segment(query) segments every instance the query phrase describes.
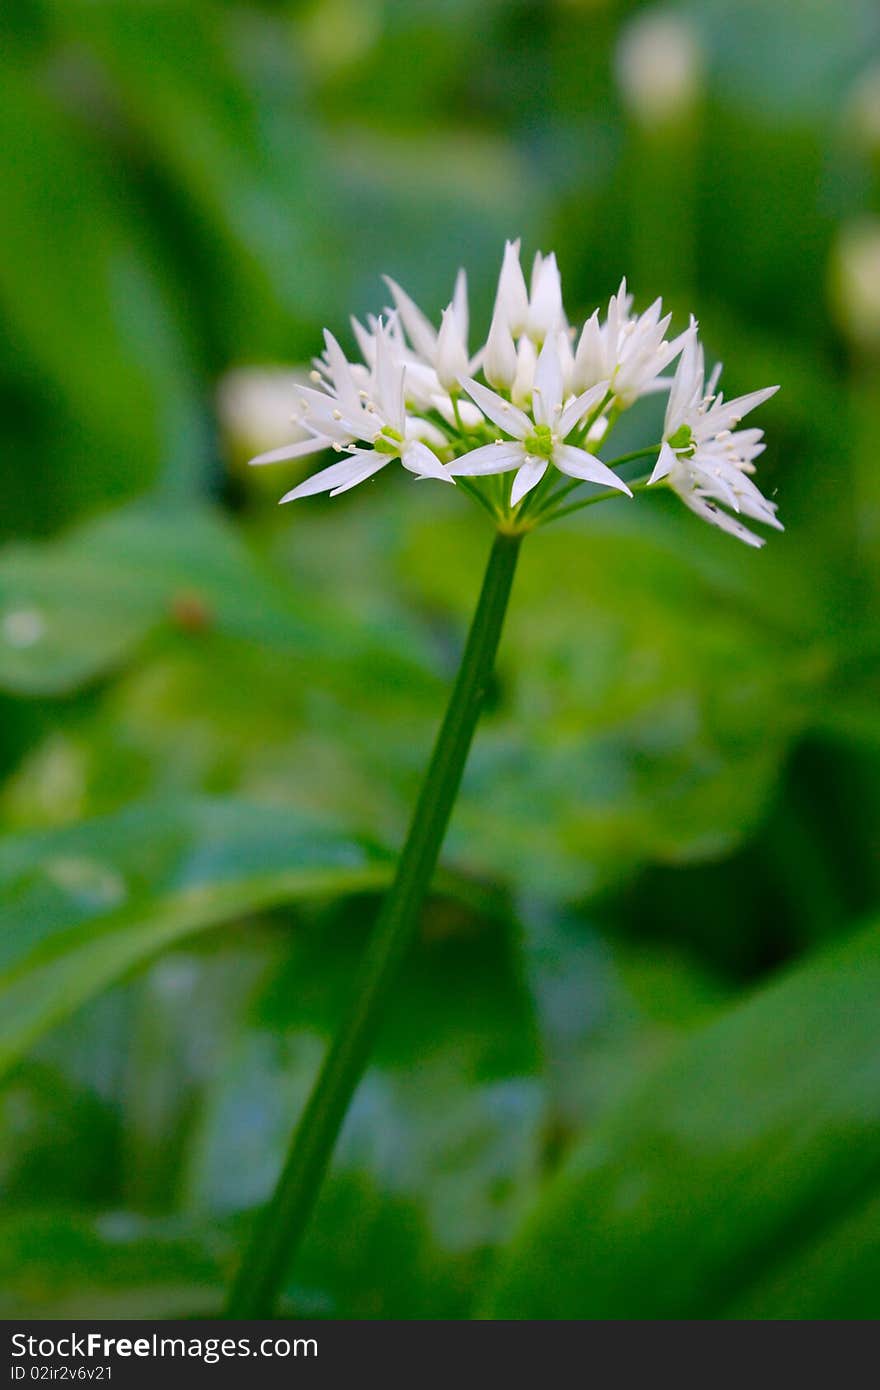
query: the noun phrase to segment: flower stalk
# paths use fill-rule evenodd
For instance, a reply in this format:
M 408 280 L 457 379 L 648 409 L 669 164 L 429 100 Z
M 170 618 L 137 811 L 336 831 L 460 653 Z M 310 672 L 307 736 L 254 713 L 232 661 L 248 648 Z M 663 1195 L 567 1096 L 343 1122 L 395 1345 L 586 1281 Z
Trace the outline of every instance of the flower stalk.
M 316 1202 L 347 1108 L 364 1072 L 397 977 L 416 932 L 493 671 L 523 534 L 496 532 L 483 583 L 454 686 L 397 867 L 396 874 L 372 933 L 348 1010 L 325 1059 L 293 1137 L 283 1172 L 247 1247 L 229 1298 L 227 1315 L 238 1320 L 273 1316 L 281 1289 Z
M 738 520 L 741 515 L 780 530 L 775 503 L 762 496 L 751 476 L 764 446 L 761 429 L 738 429 L 741 419 L 778 389 L 771 386 L 727 401 L 717 389 L 720 366 L 707 378 L 695 320 L 675 338 L 666 338 L 671 319 L 659 299 L 638 315 L 624 279 L 602 319 L 598 308 L 579 330 L 566 317 L 556 256 L 536 254 L 527 287 L 516 241 L 505 248 L 488 340 L 474 355 L 470 352 L 467 283 L 462 271 L 438 330 L 396 281 L 386 280 L 395 305 L 385 318 L 351 322 L 363 360 L 350 362 L 332 333 L 325 332 L 325 350 L 295 394 L 297 440 L 251 459 L 253 464 L 271 464 L 332 451 L 340 457 L 284 494 L 282 503 L 327 492 L 333 497 L 368 481 L 395 460 L 414 476 L 456 485 L 492 517 L 497 533 L 455 684 L 392 884 L 368 944 L 351 1005 L 330 1048 L 291 1142 L 283 1172 L 245 1253 L 229 1301 L 230 1318 L 270 1317 L 314 1206 L 351 1098 L 361 1079 L 402 962 L 415 936 L 490 679 L 523 535 L 615 495 L 629 497 L 659 483 L 675 491 L 691 511 L 752 547 L 764 542 Z M 592 450 L 604 448 L 620 414 L 648 393 L 669 392 L 661 442 L 605 462 Z M 643 457 L 654 460 L 653 472 L 628 485 L 614 470 Z M 586 482 L 604 490 L 567 501 Z

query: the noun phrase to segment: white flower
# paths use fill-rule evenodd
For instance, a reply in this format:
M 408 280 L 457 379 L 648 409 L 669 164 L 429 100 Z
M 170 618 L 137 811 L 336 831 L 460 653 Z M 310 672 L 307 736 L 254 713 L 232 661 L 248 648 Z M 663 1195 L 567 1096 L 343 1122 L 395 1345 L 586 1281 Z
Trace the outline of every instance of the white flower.
M 532 404 L 530 415 L 492 390 L 471 379 L 465 380 L 465 387 L 485 416 L 510 437 L 475 449 L 452 463 L 449 471 L 456 476 L 479 476 L 517 470 L 511 493 L 511 505 L 515 506 L 544 476 L 551 463 L 571 478 L 603 484 L 631 495 L 629 488 L 600 460 L 582 448 L 564 442 L 605 394 L 607 383 L 602 382 L 564 404 L 562 371 L 555 335 L 546 337 L 535 367 L 531 396 Z
M 845 115 L 850 132 L 869 155 L 875 155 L 880 149 L 880 63 L 874 63 L 860 75 L 851 90 L 846 103 Z
M 666 341 L 665 335 L 671 319 L 669 314 L 662 317 L 662 301 L 658 298 L 641 316 L 631 314 L 632 298 L 623 279 L 616 295 L 611 297 L 605 322 L 600 325 L 598 311 L 587 321 L 580 336 L 571 371 L 571 388 L 580 392 L 600 380 L 607 380 L 616 399 L 622 408 L 632 405 L 641 395 L 663 389 L 669 383 L 661 378 L 661 373 L 683 349 L 685 333 L 670 342 Z
M 246 455 L 249 451 L 271 449 L 280 440 L 291 437 L 291 404 L 296 388 L 307 380 L 306 369 L 297 370 L 289 366 L 272 366 L 237 367 L 225 373 L 219 382 L 216 395 L 218 415 L 223 432 L 236 451 Z
M 555 255 L 543 256 L 539 251 L 534 258 L 529 290 L 526 285 L 520 262 L 520 241 L 506 242 L 489 334 L 481 359 L 484 375 L 491 386 L 509 393 L 518 404 L 526 405 L 531 397 L 537 351 L 548 337 L 563 332 L 567 328 L 562 299 L 561 280 Z
M 378 322 L 373 335 L 372 369 L 349 363 L 332 333 L 325 332 L 325 354 L 312 374 L 316 387 L 297 387 L 298 421 L 310 437 L 258 456 L 250 462 L 260 465 L 303 456 L 331 448 L 347 457 L 314 474 L 282 497 L 282 503 L 328 490 L 334 497 L 367 479 L 397 457 L 414 474 L 452 481 L 450 475 L 423 441 L 414 437 L 406 415 L 404 396 L 404 365 L 400 360 L 391 330 Z
M 512 337 L 518 337 L 527 331 L 529 313 L 529 296 L 520 262 L 520 240 L 506 241 L 496 296 L 494 316 L 505 325 Z
M 695 29 L 684 17 L 661 11 L 650 11 L 639 15 L 628 24 L 619 43 L 616 58 L 617 75 L 623 98 L 631 114 L 647 128 L 677 121 L 689 115 L 699 98 L 703 65 L 703 55 Z
M 491 386 L 499 390 L 510 391 L 517 376 L 518 358 L 516 345 L 503 307 L 496 303 L 484 351 L 482 364 L 484 376 Z
M 537 346 L 542 345 L 546 338 L 556 333 L 566 322 L 563 307 L 561 281 L 555 254 L 545 257 L 539 251 L 534 258 L 531 280 L 526 332 Z
M 520 407 L 526 408 L 531 404 L 536 369 L 538 360 L 538 354 L 532 339 L 523 335 L 518 345 L 515 377 L 511 389 L 512 400 Z
M 832 307 L 839 325 L 857 349 L 874 355 L 880 348 L 880 218 L 863 216 L 842 226 L 832 254 L 830 284 Z
M 457 276 L 452 300 L 442 315 L 440 329 L 436 330 L 421 309 L 395 281 L 386 276 L 385 280 L 391 292 L 395 307 L 388 320 L 392 331 L 398 356 L 405 366 L 405 395 L 407 404 L 415 413 L 436 411 L 453 426 L 460 421 L 471 428 L 479 424 L 480 418 L 471 403 L 458 401 L 461 379 L 479 368 L 483 350 L 472 358 L 468 356 L 469 317 L 466 273 L 461 269 Z M 375 332 L 375 319 L 367 331 L 353 319 L 353 325 L 366 360 L 370 360 L 372 352 L 371 339 Z
M 505 244 L 488 339 L 474 355 L 470 354 L 467 282 L 462 270 L 437 328 L 396 281 L 387 280 L 394 305 L 385 317 L 351 321 L 363 361 L 349 361 L 333 335 L 325 331 L 325 347 L 306 383 L 293 389 L 299 438 L 252 459 L 257 464 L 304 457 L 331 448 L 343 457 L 290 490 L 283 502 L 325 491 L 337 495 L 365 480 L 396 458 L 414 475 L 445 480 L 516 472 L 510 492 L 466 488 L 503 524 L 524 515 L 513 511 L 547 476 L 551 466 L 573 479 L 602 485 L 633 496 L 628 486 L 591 451 L 604 443 L 619 414 L 644 394 L 670 388 L 661 450 L 651 481 L 667 480 L 693 511 L 755 546 L 763 543 L 736 519 L 739 513 L 780 529 L 775 504 L 764 498 L 750 477 L 764 445 L 761 430 L 736 430 L 741 418 L 775 391 L 775 386 L 728 402 L 716 392 L 717 371 L 706 386 L 695 320 L 679 337 L 667 340 L 670 318 L 659 299 L 638 315 L 624 279 L 601 320 L 598 309 L 578 333 L 567 323 L 556 256 L 536 254 L 527 286 L 520 260 L 520 242 Z M 542 524 L 561 513 L 557 502 L 572 489 L 566 487 L 528 514 L 527 526 Z M 662 375 L 680 355 L 673 379 Z
M 774 503 L 766 499 L 748 475 L 754 473 L 754 461 L 765 448 L 762 429 L 736 430 L 741 418 L 775 394 L 777 386 L 760 389 L 727 402 L 716 389 L 721 367 L 719 363 L 704 389 L 704 355 L 692 322 L 674 378 L 667 407 L 661 450 L 650 483 L 665 479 L 693 512 L 751 546 L 760 547 L 765 542 L 718 505 L 782 531 Z

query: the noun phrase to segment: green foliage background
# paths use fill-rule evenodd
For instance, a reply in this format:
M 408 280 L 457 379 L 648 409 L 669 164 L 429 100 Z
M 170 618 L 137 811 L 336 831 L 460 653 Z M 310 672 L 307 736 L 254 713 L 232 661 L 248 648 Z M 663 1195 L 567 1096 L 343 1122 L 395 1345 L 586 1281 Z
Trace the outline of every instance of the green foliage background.
M 0 394 L 4 400 L 0 530 L 0 1311 L 7 1316 L 180 1316 L 216 1313 L 254 1209 L 271 1188 L 293 1119 L 337 1016 L 416 792 L 490 541 L 482 517 L 453 492 L 391 474 L 341 500 L 274 507 L 297 465 L 246 474 L 247 441 L 219 425 L 216 386 L 233 366 L 306 361 L 326 323 L 345 335 L 348 314 L 381 309 L 386 270 L 437 314 L 459 263 L 468 266 L 475 316 L 485 324 L 505 235 L 559 252 L 570 310 L 589 311 L 627 274 L 641 306 L 662 292 L 681 322 L 693 307 L 731 394 L 777 380 L 783 389 L 761 413 L 769 442 L 761 476 L 788 528 L 755 555 L 658 496 L 591 510 L 527 543 L 488 715 L 479 733 L 420 942 L 349 1120 L 284 1311 L 331 1317 L 875 1318 L 880 1312 L 880 797 L 879 332 L 854 334 L 840 297 L 839 246 L 880 209 L 880 151 L 852 119 L 853 86 L 880 57 L 880 15 L 871 0 L 708 0 L 674 7 L 695 25 L 706 67 L 699 107 L 680 127 L 646 130 L 624 111 L 614 77 L 618 38 L 640 6 L 604 0 L 327 0 L 323 3 L 19 0 L 0 15 Z

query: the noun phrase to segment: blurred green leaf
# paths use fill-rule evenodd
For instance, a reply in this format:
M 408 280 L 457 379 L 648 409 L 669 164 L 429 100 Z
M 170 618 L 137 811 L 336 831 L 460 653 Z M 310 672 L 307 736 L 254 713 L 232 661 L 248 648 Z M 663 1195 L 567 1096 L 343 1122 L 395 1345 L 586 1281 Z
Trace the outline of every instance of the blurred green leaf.
M 4 494 L 21 491 L 24 478 L 39 500 L 30 504 L 29 523 L 45 530 L 46 516 L 131 495 L 153 481 L 174 453 L 182 461 L 199 408 L 188 350 L 159 268 L 151 262 L 143 233 L 98 160 L 91 158 L 37 83 L 28 82 L 6 62 L 0 87 L 0 179 L 6 192 L 0 203 L 0 311 L 16 350 L 9 369 L 15 380 L 32 393 L 36 374 L 43 395 L 40 452 L 49 452 L 51 467 L 30 448 L 17 450 L 4 479 Z M 40 485 L 34 489 L 34 469 L 41 468 Z
M 140 504 L 89 521 L 58 540 L 5 547 L 0 554 L 0 688 L 18 694 L 64 694 L 121 664 L 155 630 L 178 631 L 195 643 L 203 632 L 216 633 L 284 652 L 290 660 L 320 651 L 331 661 L 335 652 L 345 661 L 368 659 L 393 680 L 395 667 L 418 679 L 417 656 L 383 632 L 381 642 L 368 631 L 327 612 L 316 597 L 306 602 L 265 569 L 221 515 L 206 507 L 172 509 Z
M 540 532 L 525 546 L 499 660 L 500 697 L 494 720 L 483 727 L 475 745 L 450 833 L 449 853 L 476 872 L 500 873 L 524 888 L 556 896 L 594 891 L 650 859 L 684 862 L 721 856 L 765 814 L 783 759 L 813 717 L 834 659 L 827 641 L 786 608 L 788 594 L 764 597 L 743 581 L 741 557 L 705 528 L 697 531 L 676 500 L 649 498 L 640 511 L 615 501 L 581 524 Z M 430 537 L 413 525 L 405 551 L 406 568 L 428 602 L 463 615 L 471 601 L 474 536 L 459 518 L 432 522 Z
M 366 1317 L 467 1317 L 519 1212 L 593 1127 L 550 1251 L 517 1273 L 519 1297 L 575 1307 L 732 1317 L 870 1318 L 878 1313 L 876 1082 L 869 1035 L 877 971 L 866 950 L 817 963 L 696 1036 L 745 985 L 878 910 L 876 371 L 838 297 L 828 315 L 829 255 L 840 279 L 850 223 L 880 208 L 876 110 L 877 0 L 673 0 L 701 51 L 700 97 L 681 128 L 643 130 L 619 92 L 620 40 L 643 4 L 277 0 L 267 5 L 21 0 L 0 10 L 0 393 L 4 422 L 1 536 L 52 535 L 82 511 L 103 514 L 58 540 L 0 551 L 0 823 L 15 834 L 0 850 L 0 999 L 19 1061 L 0 1087 L 0 1275 L 9 1316 L 210 1315 L 251 1211 L 273 1182 L 291 1123 L 341 1009 L 377 895 L 332 896 L 387 872 L 380 846 L 400 843 L 460 649 L 490 537 L 457 490 L 409 486 L 394 469 L 348 498 L 266 506 L 302 475 L 303 463 L 222 478 L 212 419 L 212 384 L 233 365 L 301 362 L 319 348 L 322 323 L 347 338 L 348 315 L 381 311 L 387 270 L 437 319 L 460 263 L 468 268 L 473 351 L 488 323 L 503 238 L 558 252 L 571 316 L 589 313 L 627 275 L 639 309 L 660 293 L 679 330 L 693 310 L 728 397 L 775 380 L 759 480 L 787 526 L 756 556 L 660 496 L 594 509 L 528 541 L 497 673 L 445 849 L 450 862 L 501 885 L 500 903 L 459 878 L 432 902 L 287 1293 L 286 1313 Z M 660 396 L 619 421 L 619 453 L 659 437 Z M 306 904 L 303 883 L 313 871 L 337 887 Z M 154 489 L 167 506 L 106 509 Z M 595 1228 L 571 1257 L 584 1211 Z
M 229 1236 L 218 1230 L 194 1229 L 179 1220 L 151 1220 L 121 1211 L 94 1215 L 67 1211 L 22 1210 L 0 1220 L 0 1310 L 6 1319 L 44 1315 L 48 1307 L 57 1318 L 176 1318 L 217 1315 L 231 1262 Z
M 46 1030 L 114 980 L 188 934 L 283 902 L 380 888 L 389 876 L 389 859 L 374 846 L 306 822 L 282 810 L 238 803 L 204 801 L 136 806 L 114 817 L 32 836 L 10 837 L 0 847 L 0 891 L 2 898 L 0 1000 L 0 1069 L 6 1068 Z
M 763 119 L 784 113 L 826 122 L 836 114 L 842 77 L 858 71 L 866 54 L 876 48 L 879 38 L 876 9 L 869 0 L 851 0 L 846 6 L 830 8 L 820 0 L 778 0 L 770 7 L 758 0 L 684 0 L 680 7 L 706 42 L 713 62 L 716 84 L 729 102 L 757 111 Z
M 826 1230 L 806 1235 L 802 1244 L 794 1240 L 792 1253 L 778 1262 L 772 1261 L 765 1278 L 762 1271 L 756 1271 L 754 1281 L 725 1311 L 725 1317 L 740 1320 L 770 1319 L 785 1320 L 877 1320 L 880 1278 L 880 1196 L 873 1192 L 862 1201 L 853 1202 L 852 1207 Z
M 56 610 L 42 638 L 4 651 L 7 683 L 60 685 L 124 659 L 151 630 L 167 639 L 106 695 L 91 717 L 33 752 L 6 797 L 13 821 L 28 824 L 28 810 L 45 798 L 38 784 L 55 787 L 62 742 L 80 788 L 66 814 L 117 806 L 121 783 L 143 795 L 208 790 L 279 801 L 365 829 L 391 844 L 402 833 L 443 704 L 447 680 L 451 678 L 489 537 L 480 521 L 439 498 L 425 511 L 423 490 L 411 489 L 390 519 L 377 501 L 322 509 L 286 527 L 272 575 L 213 514 L 185 513 L 173 521 L 140 508 L 95 522 L 57 545 L 7 552 L 7 613 L 17 626 Z M 646 861 L 688 862 L 727 854 L 767 812 L 783 761 L 820 711 L 835 654 L 824 633 L 802 624 L 781 596 L 765 602 L 722 537 L 689 536 L 690 553 L 677 553 L 693 518 L 649 501 L 638 516 L 610 504 L 610 517 L 534 538 L 523 555 L 492 701 L 476 741 L 450 832 L 447 856 L 467 871 L 559 897 L 591 893 L 630 876 Z
M 288 1291 L 300 1311 L 315 1303 L 337 1316 L 464 1316 L 469 1313 L 492 1247 L 507 1236 L 524 1191 L 531 1188 L 540 1152 L 544 1102 L 530 1002 L 519 977 L 509 929 L 463 911 L 453 903 L 435 902 L 425 916 L 423 933 L 402 973 L 371 1062 L 347 1116 L 329 1176 Z M 361 946 L 362 915 L 331 906 L 295 934 L 219 1057 L 195 1121 L 181 1204 L 190 1217 L 224 1220 L 267 1199 L 285 1155 L 292 1121 L 301 1112 L 322 1054 L 350 992 Z
M 864 1274 L 877 1267 L 876 1235 L 846 1231 L 865 1204 L 874 1201 L 880 1184 L 880 1056 L 875 1006 L 880 982 L 880 927 L 875 926 L 774 984 L 694 1037 L 596 1130 L 539 1202 L 503 1263 L 489 1307 L 497 1318 L 718 1318 L 746 1305 L 750 1317 L 766 1315 L 751 1290 L 767 1286 L 770 1317 L 829 1316 L 818 1298 L 795 1276 L 799 1260 L 816 1267 L 824 1242 L 836 1250 L 835 1266 L 845 1279 L 848 1243 Z M 878 1312 L 876 1279 L 860 1291 L 860 1303 Z
M 271 343 L 278 351 L 307 300 L 327 299 L 330 273 L 317 247 L 330 219 L 321 217 L 326 181 L 313 156 L 308 117 L 297 99 L 299 83 L 291 55 L 278 66 L 283 50 L 278 42 L 268 48 L 269 70 L 282 81 L 255 87 L 244 72 L 246 54 L 262 51 L 259 34 L 250 42 L 246 24 L 230 32 L 232 15 L 222 7 L 203 5 L 146 7 L 131 0 L 115 0 L 100 7 L 74 2 L 53 16 L 62 36 L 75 43 L 78 59 L 113 115 L 113 126 L 135 144 L 183 234 L 178 245 L 171 236 L 167 251 L 181 277 L 196 275 L 205 297 L 205 350 L 213 361 L 247 349 L 247 344 Z M 295 114 L 296 160 L 273 128 L 280 111 L 287 136 Z M 106 121 L 96 120 L 97 135 L 107 139 Z M 301 198 L 302 178 L 308 179 L 309 198 Z M 312 165 L 312 179 L 303 166 Z

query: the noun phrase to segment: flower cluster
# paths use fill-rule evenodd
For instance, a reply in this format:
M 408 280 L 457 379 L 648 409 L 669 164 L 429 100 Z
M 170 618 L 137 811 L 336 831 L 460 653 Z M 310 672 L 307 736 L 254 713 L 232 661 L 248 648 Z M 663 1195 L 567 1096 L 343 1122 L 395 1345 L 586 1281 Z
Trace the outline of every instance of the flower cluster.
M 504 526 L 527 530 L 597 498 L 561 504 L 583 481 L 632 497 L 634 488 L 662 482 L 675 490 L 694 512 L 751 545 L 764 543 L 737 519 L 740 515 L 780 529 L 775 507 L 753 483 L 754 461 L 764 448 L 760 429 L 736 430 L 741 418 L 775 392 L 774 386 L 726 402 L 717 389 L 717 369 L 707 383 L 695 320 L 678 337 L 668 337 L 671 316 L 663 313 L 660 299 L 638 315 L 624 280 L 603 317 L 597 309 L 578 332 L 566 318 L 556 257 L 536 255 L 528 284 L 521 266 L 518 241 L 506 244 L 488 337 L 477 353 L 470 352 L 467 283 L 460 271 L 452 299 L 437 328 L 397 283 L 387 280 L 392 303 L 384 317 L 352 322 L 362 361 L 350 362 L 332 333 L 325 332 L 325 350 L 310 374 L 312 384 L 295 387 L 297 441 L 251 460 L 258 465 L 334 450 L 341 457 L 285 494 L 283 502 L 326 491 L 334 496 L 359 484 L 396 459 L 415 476 L 460 484 Z M 669 391 L 662 441 L 650 448 L 606 462 L 597 457 L 619 415 L 647 393 Z M 657 457 L 651 477 L 628 484 L 614 469 L 631 459 Z

